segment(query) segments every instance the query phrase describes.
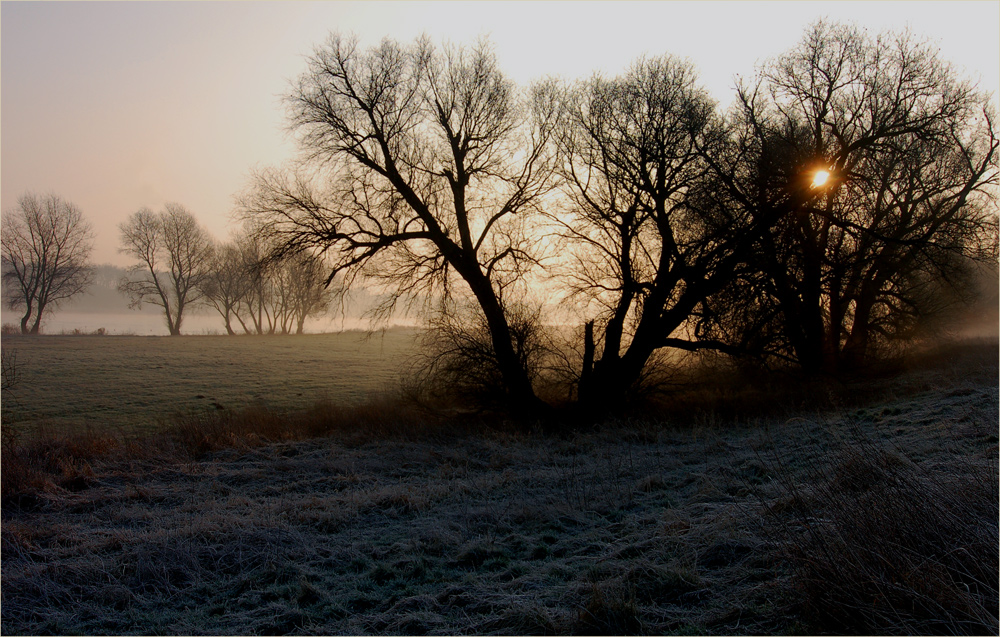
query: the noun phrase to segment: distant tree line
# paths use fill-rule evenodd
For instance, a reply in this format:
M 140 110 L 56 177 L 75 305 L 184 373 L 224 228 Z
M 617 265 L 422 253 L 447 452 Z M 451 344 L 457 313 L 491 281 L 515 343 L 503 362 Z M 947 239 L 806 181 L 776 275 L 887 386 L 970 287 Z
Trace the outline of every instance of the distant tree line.
M 136 260 L 116 286 L 134 309 L 148 303 L 161 309 L 170 335 L 180 335 L 186 309 L 200 304 L 215 308 L 223 319 L 227 333 L 233 336 L 239 330 L 246 334 L 303 333 L 306 318 L 322 316 L 332 304 L 337 288 L 328 285 L 327 272 L 319 258 L 309 253 L 289 254 L 274 260 L 257 234 L 244 231 L 229 243 L 216 243 L 183 206 L 169 202 L 159 214 L 143 207 L 121 225 L 121 251 Z M 92 230 L 77 207 L 55 195 L 41 196 L 29 193 L 19 199 L 17 208 L 5 214 L 3 232 L 3 279 L 6 302 L 12 309 L 24 309 L 20 329 L 23 334 L 39 334 L 45 311 L 51 312 L 60 303 L 86 290 L 94 278 L 95 269 L 87 263 L 92 247 Z
M 305 319 L 325 312 L 339 292 L 364 287 L 384 292 L 372 318 L 389 317 L 399 305 L 421 308 L 436 337 L 437 366 L 460 380 L 475 377 L 496 388 L 503 403 L 526 412 L 545 407 L 536 390 L 546 356 L 565 361 L 580 401 L 599 410 L 628 400 L 660 351 L 715 351 L 749 365 L 796 367 L 809 374 L 852 372 L 871 363 L 974 296 L 975 272 L 997 267 L 997 134 L 990 99 L 938 57 L 935 49 L 906 33 L 871 36 L 856 27 L 820 21 L 790 51 L 763 64 L 754 78 L 738 82 L 734 106 L 722 111 L 700 86 L 693 65 L 672 56 L 644 57 L 618 76 L 518 87 L 501 72 L 490 45 L 436 47 L 425 37 L 406 45 L 387 39 L 372 48 L 336 34 L 317 49 L 286 101 L 304 156 L 293 168 L 260 170 L 238 201 L 245 227 L 227 243 L 216 245 L 186 209 L 170 203 L 162 212 L 140 209 L 121 226 L 122 251 L 137 261 L 119 287 L 134 303 L 160 306 L 171 334 L 180 334 L 185 308 L 201 302 L 217 309 L 229 334 L 302 332 Z M 4 221 L 4 277 L 9 301 L 27 309 L 21 330 L 36 331 L 43 310 L 85 286 L 89 229 L 71 204 L 27 198 Z M 555 346 L 544 326 L 559 319 L 580 325 L 574 343 Z M 36 236 L 77 238 L 56 262 L 32 239 Z
M 303 333 L 305 319 L 325 313 L 333 300 L 333 292 L 319 258 L 308 252 L 287 252 L 275 258 L 260 235 L 253 232 L 244 232 L 228 243 L 216 244 L 188 210 L 176 204 L 167 204 L 159 214 L 145 208 L 133 214 L 121 226 L 121 250 L 138 261 L 120 282 L 119 290 L 129 298 L 133 308 L 149 303 L 162 308 L 170 335 L 180 335 L 185 308 L 196 303 L 208 304 L 219 312 L 228 335 L 235 335 L 234 322 L 246 334 Z
M 268 246 L 263 243 L 261 236 L 251 231 L 243 231 L 229 243 L 220 245 L 215 251 L 212 266 L 206 276 L 201 288 L 207 300 L 224 319 L 227 334 L 235 334 L 234 321 L 245 334 L 303 333 L 306 318 L 324 315 L 336 297 L 337 289 L 329 286 L 327 270 L 319 258 L 308 252 L 285 254 L 278 258 L 270 258 Z

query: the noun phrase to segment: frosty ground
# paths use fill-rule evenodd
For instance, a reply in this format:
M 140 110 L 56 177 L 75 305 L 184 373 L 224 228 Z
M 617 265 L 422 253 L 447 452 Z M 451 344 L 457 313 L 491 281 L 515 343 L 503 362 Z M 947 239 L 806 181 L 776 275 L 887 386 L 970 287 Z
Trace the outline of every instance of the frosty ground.
M 4 634 L 279 634 L 543 634 L 561 633 L 742 634 L 811 632 L 828 627 L 811 611 L 800 554 L 811 524 L 831 518 L 819 493 L 828 485 L 852 485 L 854 500 L 898 469 L 939 483 L 982 486 L 996 510 L 998 388 L 995 345 L 889 378 L 864 381 L 866 393 L 881 397 L 861 402 L 836 399 L 825 409 L 785 407 L 775 414 L 733 418 L 708 411 L 680 418 L 613 419 L 589 431 L 556 435 L 493 424 L 469 428 L 383 429 L 380 435 L 336 432 L 305 440 L 218 445 L 192 454 L 146 452 L 91 454 L 61 450 L 63 460 L 18 497 L 5 497 L 2 516 L 2 630 Z M 996 514 L 984 532 L 996 539 Z M 995 565 L 996 553 L 976 558 Z

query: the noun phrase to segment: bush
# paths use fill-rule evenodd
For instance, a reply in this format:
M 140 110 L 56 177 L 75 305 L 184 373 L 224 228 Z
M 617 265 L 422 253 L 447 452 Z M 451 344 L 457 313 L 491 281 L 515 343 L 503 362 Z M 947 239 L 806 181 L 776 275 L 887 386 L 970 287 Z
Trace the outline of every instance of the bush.
M 422 353 L 415 363 L 413 373 L 417 393 L 422 394 L 434 403 L 453 402 L 466 406 L 501 408 L 507 403 L 500 369 L 496 357 L 489 328 L 484 315 L 475 307 L 447 308 L 432 319 L 421 347 Z M 551 345 L 541 321 L 540 309 L 521 304 L 506 308 L 515 352 L 533 384 L 537 385 L 545 360 L 551 352 Z
M 90 430 L 72 434 L 53 432 L 40 427 L 33 434 L 23 435 L 6 424 L 3 429 L 2 464 L 2 494 L 5 499 L 10 496 L 33 498 L 37 493 L 59 489 L 74 491 L 87 487 L 94 476 L 93 463 L 124 458 L 139 459 L 145 456 L 156 456 L 161 451 L 156 445 L 148 444 L 141 446 L 130 444 L 123 439 Z

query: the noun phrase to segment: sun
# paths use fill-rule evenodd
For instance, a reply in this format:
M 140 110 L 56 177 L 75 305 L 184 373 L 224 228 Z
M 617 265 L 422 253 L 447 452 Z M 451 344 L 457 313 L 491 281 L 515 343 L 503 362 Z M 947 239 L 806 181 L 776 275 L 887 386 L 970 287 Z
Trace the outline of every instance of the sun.
M 816 188 L 822 187 L 824 185 L 829 181 L 830 176 L 830 172 L 826 170 L 818 170 L 814 175 L 811 185 L 811 187 Z

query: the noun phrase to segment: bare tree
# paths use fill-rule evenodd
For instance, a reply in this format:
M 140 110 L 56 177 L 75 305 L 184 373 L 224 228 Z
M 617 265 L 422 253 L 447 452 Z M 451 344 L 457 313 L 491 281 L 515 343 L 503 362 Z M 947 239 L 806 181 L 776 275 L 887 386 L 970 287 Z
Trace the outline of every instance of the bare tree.
M 914 42 L 909 34 L 890 34 L 871 39 L 856 28 L 820 22 L 813 26 L 795 49 L 764 66 L 756 84 L 739 88 L 747 152 L 738 161 L 720 170 L 732 196 L 748 209 L 782 209 L 771 231 L 763 236 L 739 284 L 716 300 L 705 332 L 747 343 L 754 342 L 770 355 L 792 360 L 809 371 L 831 371 L 862 363 L 876 342 L 907 335 L 915 320 L 932 309 L 935 287 L 960 285 L 968 259 L 996 259 L 995 186 L 997 182 L 997 137 L 987 99 L 960 78 L 927 44 Z M 821 169 L 831 178 L 808 197 L 788 197 L 794 183 Z
M 664 347 L 691 349 L 709 345 L 693 341 L 685 328 L 704 300 L 729 282 L 735 265 L 751 247 L 757 219 L 721 198 L 705 156 L 723 152 L 728 134 L 706 93 L 697 86 L 693 66 L 668 56 L 640 60 L 619 78 L 597 77 L 567 92 L 559 128 L 560 170 L 570 206 L 555 217 L 573 257 L 565 277 L 575 295 L 584 299 L 594 321 L 586 326 L 579 394 L 583 400 L 613 406 L 620 403 L 638 382 L 653 352 Z
M 263 243 L 263 236 L 250 230 L 243 230 L 231 242 L 215 247 L 212 266 L 202 282 L 201 289 L 207 303 L 214 307 L 224 319 L 227 334 L 236 334 L 233 323 L 235 319 L 245 334 L 303 333 L 305 319 L 323 315 L 328 309 L 339 291 L 338 287 L 328 285 L 326 268 L 320 259 L 308 253 L 289 254 L 277 259 L 268 259 L 269 248 Z
M 238 309 L 249 293 L 253 276 L 248 267 L 238 246 L 233 243 L 227 243 L 214 247 L 212 264 L 201 282 L 201 291 L 206 301 L 219 312 L 223 319 L 227 334 L 232 335 L 236 333 L 232 325 L 233 318 L 240 320 Z M 244 323 L 244 331 L 249 331 Z
M 93 235 L 90 224 L 84 220 L 79 208 L 55 195 L 41 196 L 29 193 L 20 197 L 16 208 L 5 213 L 2 229 L 2 275 L 9 308 L 25 310 L 20 322 L 21 333 L 38 334 L 46 311 L 50 311 L 62 301 L 71 298 L 86 289 L 92 278 L 92 271 L 87 262 L 92 248 Z
M 259 334 L 274 333 L 276 325 L 273 309 L 273 290 L 271 284 L 273 264 L 268 257 L 269 247 L 267 238 L 254 228 L 248 227 L 238 234 L 234 241 L 234 246 L 238 252 L 239 267 L 245 280 L 243 293 L 235 306 L 234 313 L 246 334 Z
M 281 326 L 282 333 L 291 333 L 293 328 L 296 334 L 303 333 L 305 319 L 312 317 L 319 317 L 326 313 L 339 290 L 327 284 L 327 270 L 320 259 L 308 253 L 304 253 L 297 255 L 289 255 L 282 263 L 277 275 L 276 286 L 280 292 L 283 308 Z
M 120 226 L 122 251 L 138 260 L 119 284 L 119 290 L 128 296 L 132 307 L 141 307 L 141 303 L 151 303 L 163 309 L 170 336 L 180 335 L 185 309 L 203 298 L 204 283 L 212 267 L 213 246 L 211 238 L 184 207 L 169 202 L 159 214 L 145 207 L 132 215 Z
M 288 255 L 271 256 L 275 248 L 270 237 L 249 225 L 235 240 L 245 284 L 244 294 L 235 307 L 235 315 L 246 333 L 263 334 L 273 334 L 281 330 L 283 318 L 287 322 L 286 313 L 284 308 L 286 293 L 280 286 L 281 273 Z
M 522 366 L 505 308 L 538 257 L 527 224 L 551 186 L 545 151 L 553 110 L 551 96 L 540 90 L 525 100 L 497 67 L 494 54 L 484 42 L 471 49 L 436 49 L 423 39 L 408 47 L 388 40 L 369 50 L 360 50 L 356 41 L 334 36 L 314 54 L 288 102 L 310 172 L 301 170 L 292 176 L 269 170 L 257 175 L 256 187 L 242 199 L 243 210 L 277 243 L 277 254 L 316 249 L 330 262 L 330 279 L 339 273 L 348 287 L 362 280 L 378 282 L 392 292 L 382 310 L 390 311 L 398 301 L 452 294 L 462 286 L 482 309 L 505 389 L 514 408 L 540 407 L 527 372 Z

